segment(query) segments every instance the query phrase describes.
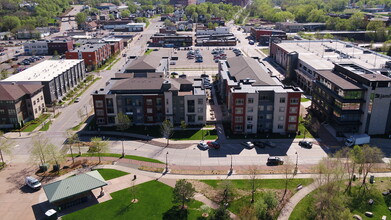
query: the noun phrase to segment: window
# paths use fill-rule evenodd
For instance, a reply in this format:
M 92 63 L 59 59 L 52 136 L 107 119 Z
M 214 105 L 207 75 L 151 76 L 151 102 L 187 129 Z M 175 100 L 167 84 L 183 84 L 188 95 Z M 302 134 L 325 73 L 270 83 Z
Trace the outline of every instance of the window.
M 243 114 L 243 108 L 241 107 L 239 108 L 235 108 L 235 114 Z
M 36 115 L 38 112 L 36 108 L 34 110 Z
M 280 103 L 285 103 L 285 97 L 281 97 L 280 99 Z
M 284 121 L 284 116 L 279 116 L 279 121 Z
M 289 116 L 289 122 L 297 122 L 297 116 Z
M 42 102 L 42 108 L 44 108 L 44 104 Z
M 253 116 L 247 116 L 247 121 L 253 121 Z
M 299 103 L 299 99 L 297 98 L 291 98 L 290 100 L 290 104 L 298 104 Z
M 100 109 L 97 109 L 96 112 L 97 116 L 104 116 L 104 110 Z
M 243 105 L 244 103 L 244 99 L 240 98 L 236 98 L 238 99 L 235 99 L 235 104 L 238 105 Z
M 34 105 L 36 105 L 36 101 L 34 99 L 33 104 Z
M 247 112 L 253 112 L 253 107 L 248 107 L 247 110 Z
M 254 98 L 248 98 L 248 102 L 249 104 L 253 104 L 254 102 Z
M 272 111 L 273 110 L 273 106 L 272 105 L 268 105 L 267 107 L 267 111 Z
M 235 125 L 234 130 L 237 131 L 242 131 L 243 130 L 243 126 L 241 125 Z
M 278 129 L 283 129 L 283 125 L 279 124 L 278 125 Z
M 146 99 L 146 105 L 152 105 L 152 99 Z
M 189 113 L 194 113 L 195 111 L 195 100 L 187 100 L 188 110 Z
M 17 112 L 13 109 L 8 109 L 8 114 L 11 115 L 15 115 L 16 113 Z
M 296 129 L 296 125 L 294 124 L 289 124 L 288 126 L 288 130 L 293 131 L 297 130 Z
M 148 116 L 147 119 L 148 122 L 152 122 L 153 120 L 153 116 Z
M 156 101 L 156 105 L 162 105 L 162 99 L 161 98 L 157 98 Z
M 202 113 L 203 112 L 203 108 L 201 107 L 197 109 L 198 113 Z
M 279 107 L 279 112 L 285 112 L 285 107 Z
M 201 98 L 199 99 L 198 100 L 198 104 L 201 105 L 203 104 L 203 99 Z
M 104 124 L 105 123 L 105 119 L 103 118 L 98 118 L 97 120 L 98 124 Z
M 259 111 L 264 111 L 264 106 L 262 105 L 259 106 Z
M 149 114 L 153 113 L 153 112 L 152 108 L 147 108 L 147 113 Z
M 5 114 L 5 110 L 4 109 L 0 109 L 0 114 Z
M 198 121 L 203 121 L 203 116 L 198 116 Z
M 272 114 L 267 114 L 266 117 L 266 119 L 272 119 Z
M 290 107 L 289 109 L 289 113 L 294 114 L 298 112 L 298 107 Z
M 247 126 L 247 130 L 252 130 L 253 126 L 252 124 L 248 124 Z
M 235 118 L 235 122 L 238 123 L 242 123 L 243 121 L 243 117 L 239 116 L 236 116 Z
M 103 101 L 101 100 L 96 100 L 95 102 L 95 106 L 98 108 L 103 108 Z M 35 103 L 34 104 L 35 106 Z

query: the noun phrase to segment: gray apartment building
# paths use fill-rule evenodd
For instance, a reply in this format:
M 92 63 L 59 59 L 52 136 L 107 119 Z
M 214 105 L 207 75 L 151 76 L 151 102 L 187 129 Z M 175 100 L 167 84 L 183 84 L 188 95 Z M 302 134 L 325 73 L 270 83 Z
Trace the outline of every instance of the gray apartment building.
M 119 78 L 110 80 L 105 87 L 92 94 L 94 103 L 95 114 L 98 125 L 106 125 L 111 126 L 116 124 L 116 117 L 119 111 L 129 116 L 133 123 L 137 125 L 154 125 L 159 124 L 166 119 L 175 124 L 180 124 L 182 120 L 189 124 L 206 124 L 206 95 L 205 91 L 201 86 L 201 81 L 196 81 L 192 82 L 186 79 L 166 79 L 162 78 L 157 75 L 150 77 L 133 77 L 132 74 L 126 74 L 130 78 Z
M 11 76 L 4 80 L 0 81 L 1 84 L 13 84 L 36 85 L 43 85 L 44 98 L 46 105 L 50 106 L 54 101 L 59 101 L 70 91 L 81 82 L 85 79 L 86 75 L 85 68 L 83 60 L 46 60 L 19 73 Z

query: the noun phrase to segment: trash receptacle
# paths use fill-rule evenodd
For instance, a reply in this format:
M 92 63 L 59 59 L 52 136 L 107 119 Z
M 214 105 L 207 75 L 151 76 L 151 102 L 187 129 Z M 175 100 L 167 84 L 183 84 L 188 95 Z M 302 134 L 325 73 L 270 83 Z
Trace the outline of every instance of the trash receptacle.
M 46 172 L 48 169 L 50 165 L 46 163 L 44 163 L 44 164 L 39 166 L 40 172 Z
M 355 174 L 353 176 L 353 181 L 356 181 L 356 177 L 357 178 Z
M 370 184 L 373 184 L 375 182 L 374 179 L 374 175 L 371 175 L 370 178 Z
M 57 214 L 56 210 L 52 209 L 49 209 L 49 210 L 45 212 L 45 219 L 50 220 L 57 220 L 58 217 Z

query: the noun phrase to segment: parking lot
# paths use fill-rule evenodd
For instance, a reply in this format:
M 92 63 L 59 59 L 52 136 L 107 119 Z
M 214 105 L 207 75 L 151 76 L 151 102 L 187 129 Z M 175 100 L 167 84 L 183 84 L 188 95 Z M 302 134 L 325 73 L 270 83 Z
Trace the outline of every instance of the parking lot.
M 51 58 L 51 56 L 41 56 L 44 58 L 39 59 L 35 59 L 35 61 L 33 62 L 28 62 L 31 64 L 25 65 L 21 63 L 21 62 L 26 59 L 29 59 L 34 56 L 18 56 L 17 59 L 18 60 L 14 59 L 9 60 L 9 62 L 5 62 L 1 64 L 0 65 L 0 71 L 5 69 L 6 70 L 11 74 L 15 72 L 19 72 L 32 66 Z

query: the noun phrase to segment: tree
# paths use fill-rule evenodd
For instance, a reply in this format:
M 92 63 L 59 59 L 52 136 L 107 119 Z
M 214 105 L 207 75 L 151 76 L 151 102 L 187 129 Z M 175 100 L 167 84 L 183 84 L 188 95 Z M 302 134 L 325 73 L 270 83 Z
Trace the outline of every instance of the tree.
M 1 160 L 3 164 L 5 163 L 4 160 L 3 154 L 10 155 L 12 155 L 12 149 L 14 145 L 13 145 L 14 143 L 5 137 L 4 138 L 4 134 L 1 130 L 0 133 L 0 154 Z
M 124 18 L 128 18 L 130 15 L 131 14 L 129 10 L 125 10 L 121 11 L 121 17 Z
M 287 158 L 283 165 L 284 184 L 284 193 L 281 199 L 281 202 L 285 200 L 284 199 L 286 195 L 288 188 L 289 183 L 293 178 L 295 174 L 295 169 L 296 169 L 292 163 L 289 159 L 288 156 Z
M 197 23 L 198 21 L 198 13 L 197 12 L 193 12 L 191 16 L 192 19 L 194 23 Z
M 376 147 L 372 147 L 368 145 L 364 145 L 362 148 L 362 163 L 361 170 L 363 174 L 363 178 L 361 187 L 359 187 L 364 189 L 364 191 L 367 189 L 366 182 L 367 175 L 372 171 L 373 166 L 377 163 L 381 162 L 383 157 L 383 153 L 380 149 Z
M 169 14 L 174 12 L 174 7 L 170 5 L 166 5 L 165 7 L 165 11 L 164 9 L 165 13 L 168 13 Z
M 8 77 L 9 73 L 6 69 L 2 69 L 4 70 L 1 70 L 0 77 L 1 80 L 6 79 Z
M 72 148 L 73 144 L 79 143 L 80 141 L 77 133 L 74 133 L 70 130 L 68 130 L 67 133 L 67 144 L 69 144 L 70 151 L 71 153 L 72 160 L 74 163 L 74 156 L 73 158 Z M 78 145 L 79 155 L 81 155 L 81 152 L 80 145 Z
M 129 128 L 131 123 L 131 119 L 125 114 L 121 112 L 119 112 L 116 117 L 117 124 L 116 125 L 118 131 L 119 129 L 122 133 Z M 126 156 L 125 155 L 123 141 L 122 139 L 122 157 Z
M 49 155 L 48 154 L 48 146 L 49 142 L 48 139 L 38 136 L 33 138 L 32 143 L 33 145 L 31 151 L 30 156 L 33 161 L 39 161 L 41 165 L 42 165 L 48 162 Z
M 48 155 L 49 157 L 48 161 L 53 164 L 57 166 L 58 168 L 60 167 L 60 163 L 64 161 L 65 159 L 65 152 L 61 150 L 55 145 L 51 143 L 48 143 L 47 148 Z M 58 170 L 59 172 L 59 169 Z
M 21 22 L 19 18 L 15 16 L 4 16 L 2 19 L 2 28 L 5 30 L 10 31 L 16 29 L 21 26 Z
M 254 203 L 255 199 L 255 194 L 259 186 L 257 182 L 257 175 L 258 171 L 256 167 L 254 166 L 252 167 L 250 167 L 249 170 L 250 174 L 249 175 L 251 190 L 251 203 Z
M 75 17 L 75 19 L 79 28 L 80 28 L 82 24 L 84 24 L 87 20 L 87 15 L 83 12 L 79 12 L 81 13 L 77 13 Z
M 173 133 L 173 126 L 171 122 L 169 121 L 171 120 L 167 120 L 163 121 L 160 127 L 160 130 L 163 137 L 164 138 L 167 140 L 167 147 L 169 144 L 169 139 L 172 137 Z
M 225 180 L 221 182 L 218 187 L 217 197 L 219 197 L 215 200 L 220 201 L 221 205 L 226 206 L 228 206 L 230 202 L 234 200 L 236 192 L 236 190 L 234 187 L 234 186 L 231 181 L 227 180 Z
M 92 146 L 90 147 L 89 152 L 96 153 L 98 153 L 99 160 L 99 164 L 101 161 L 101 153 L 104 153 L 109 151 L 109 143 L 106 141 L 102 140 L 102 138 L 98 137 L 93 137 L 92 139 L 91 137 L 91 142 Z
M 184 131 L 187 127 L 188 126 L 184 120 L 182 120 L 180 126 Z
M 213 216 L 210 217 L 211 220 L 229 220 L 231 219 L 230 216 L 229 212 L 227 210 L 224 206 L 220 206 L 214 213 Z
M 129 3 L 128 4 L 128 9 L 131 13 L 135 13 L 136 12 L 138 7 L 137 8 L 137 4 L 136 6 L 133 2 Z
M 184 209 L 185 207 L 185 203 L 190 201 L 194 196 L 195 192 L 195 188 L 192 185 L 192 184 L 183 179 L 177 181 L 173 190 L 173 198 L 174 202 L 182 203 L 181 204 L 181 209 Z

